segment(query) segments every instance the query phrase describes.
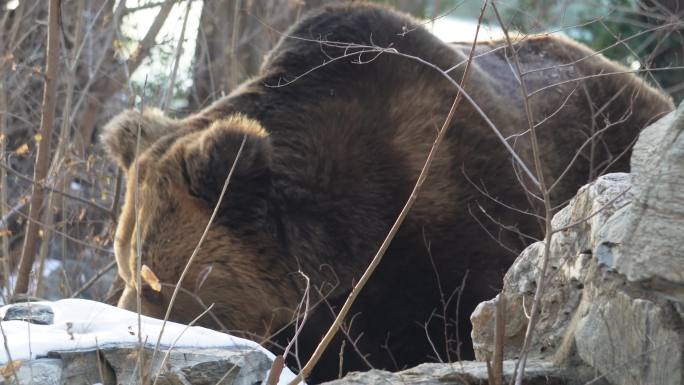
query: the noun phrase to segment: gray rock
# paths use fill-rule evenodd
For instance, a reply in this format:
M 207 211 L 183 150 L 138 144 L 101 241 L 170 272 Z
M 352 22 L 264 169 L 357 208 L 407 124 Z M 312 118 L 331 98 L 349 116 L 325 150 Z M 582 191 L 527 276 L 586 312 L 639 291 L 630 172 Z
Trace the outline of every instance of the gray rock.
M 682 108 L 684 108 L 684 104 L 679 106 L 678 110 L 674 111 L 663 117 L 646 128 L 640 133 L 639 138 L 632 151 L 632 155 L 630 161 L 630 172 L 635 175 L 644 176 L 646 171 L 654 168 L 662 154 L 662 148 L 669 141 L 668 136 L 672 128 L 678 124 L 676 120 L 681 119 Z
M 657 304 L 646 299 L 634 298 L 619 290 L 611 291 L 605 290 L 604 295 L 610 293 L 610 297 L 604 297 L 594 300 L 588 314 L 580 319 L 575 330 L 575 341 L 579 357 L 586 363 L 600 371 L 611 384 L 645 384 L 674 385 L 683 383 L 682 362 L 682 347 L 684 343 L 681 332 L 669 324 L 670 312 Z
M 622 220 L 623 224 L 619 249 L 613 266 L 631 281 L 643 281 L 647 280 L 664 281 L 684 286 L 684 134 L 684 104 L 660 121 L 646 129 L 635 146 L 635 155 L 632 159 L 632 168 L 635 176 L 633 186 L 634 199 L 630 209 Z
M 75 352 L 64 352 L 60 353 L 52 352 L 48 355 L 62 361 L 62 369 L 60 385 L 71 385 L 98 384 L 108 385 L 117 383 L 117 379 L 116 374 L 111 367 L 97 351 L 80 351 Z M 41 358 L 32 362 L 39 362 L 43 361 Z
M 467 385 L 489 385 L 486 364 L 483 362 L 461 361 L 447 364 L 439 364 L 433 363 L 420 365 L 416 367 L 395 373 L 379 370 L 373 370 L 366 372 L 357 372 L 349 374 L 341 379 L 325 383 L 325 385 L 378 385 L 397 384 L 444 385 L 450 384 Z M 547 362 L 533 360 L 528 363 L 524 385 L 565 385 L 579 383 L 561 372 L 558 368 Z M 505 383 L 509 382 L 515 366 L 515 361 L 504 361 L 504 375 Z
M 171 350 L 167 357 L 168 350 L 160 350 L 151 362 L 153 350 L 149 348 L 143 349 L 142 372 L 145 379 L 153 379 L 159 373 L 158 385 L 250 385 L 262 383 L 272 362 L 263 352 L 251 349 L 179 348 Z M 139 383 L 140 373 L 139 349 L 131 347 L 119 347 L 96 350 L 49 352 L 48 358 L 22 362 L 16 376 L 20 384 L 73 385 L 90 385 L 95 384 L 110 385 Z M 13 384 L 15 380 L 11 379 L 7 384 Z
M 603 175 L 593 183 L 581 188 L 568 205 L 553 217 L 553 227 L 558 228 L 576 224 L 553 236 L 551 243 L 545 295 L 542 299 L 540 319 L 536 328 L 535 338 L 530 349 L 531 356 L 543 359 L 552 359 L 566 339 L 566 330 L 573 321 L 577 309 L 584 298 L 585 284 L 595 262 L 592 253 L 593 245 L 599 237 L 600 229 L 612 214 L 629 203 L 630 178 L 627 173 Z M 516 358 L 521 348 L 536 287 L 544 249 L 543 242 L 537 242 L 526 248 L 516 260 L 504 277 L 504 294 L 506 298 L 505 357 Z M 471 316 L 473 326 L 472 337 L 477 360 L 491 359 L 494 345 L 494 318 L 496 302 L 492 300 L 480 304 Z M 581 220 L 590 217 L 586 222 Z
M 34 361 L 22 362 L 16 373 L 17 382 L 13 376 L 6 378 L 0 377 L 0 385 L 29 384 L 54 385 L 62 385 L 61 379 L 62 367 L 63 365 L 61 360 L 57 359 L 44 359 Z
M 553 217 L 553 227 L 565 229 L 554 235 L 550 242 L 549 269 L 545 278 L 546 289 L 540 303 L 539 319 L 530 348 L 530 357 L 552 361 L 561 368 L 578 373 L 589 373 L 611 384 L 684 384 L 684 134 L 684 106 L 645 130 L 634 149 L 632 160 L 633 174 L 609 174 L 580 189 L 570 204 Z M 518 258 L 505 276 L 503 294 L 506 298 L 505 358 L 519 356 L 543 257 L 543 242 L 529 246 Z M 471 317 L 476 357 L 481 360 L 491 359 L 494 346 L 494 323 L 496 303 L 496 299 L 480 304 Z
M 53 324 L 54 314 L 51 307 L 47 305 L 31 303 L 29 301 L 12 305 L 7 309 L 3 317 L 3 321 L 18 320 L 25 321 L 36 324 L 45 325 L 49 325 Z

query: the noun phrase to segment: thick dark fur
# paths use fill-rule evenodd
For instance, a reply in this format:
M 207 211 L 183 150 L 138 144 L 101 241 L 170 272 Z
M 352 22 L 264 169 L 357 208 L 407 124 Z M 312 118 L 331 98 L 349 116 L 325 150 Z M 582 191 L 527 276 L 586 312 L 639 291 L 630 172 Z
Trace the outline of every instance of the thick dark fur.
M 304 288 L 296 271 L 300 269 L 325 293 L 331 306 L 338 306 L 368 264 L 407 199 L 456 93 L 456 87 L 431 67 L 390 52 L 361 54 L 332 60 L 350 51 L 335 42 L 373 44 L 423 59 L 445 70 L 461 63 L 449 72 L 455 82 L 462 78 L 469 44 L 445 45 L 410 18 L 383 7 L 359 4 L 331 6 L 312 12 L 286 34 L 265 61 L 260 75 L 204 110 L 181 120 L 171 120 L 153 111 L 126 111 L 103 129 L 103 142 L 128 174 L 128 191 L 116 238 L 116 251 L 120 276 L 127 285 L 118 305 L 135 309 L 135 143 L 139 124 L 142 132 L 138 166 L 142 260 L 166 283 L 175 283 L 200 236 L 245 134 L 246 144 L 218 216 L 183 286 L 208 304 L 215 303 L 214 314 L 226 328 L 265 335 L 287 324 Z M 468 315 L 479 301 L 492 297 L 500 286 L 502 274 L 516 256 L 497 243 L 518 251 L 530 240 L 491 221 L 487 216 L 530 236 L 541 237 L 538 221 L 485 198 L 473 183 L 502 202 L 523 209 L 531 207 L 514 171 L 511 157 L 473 106 L 465 100 L 459 107 L 417 202 L 355 307 L 352 335 L 364 332 L 357 345 L 375 367 L 393 369 L 416 364 L 434 355 L 423 328 L 433 311 L 440 311 L 439 290 L 447 296 L 459 287 L 468 272 L 458 314 L 452 305 L 446 315 L 459 320 L 464 357 L 468 357 Z M 554 205 L 565 201 L 593 176 L 589 170 L 628 170 L 628 149 L 642 128 L 673 108 L 668 98 L 629 73 L 565 82 L 578 77 L 626 70 L 570 40 L 548 36 L 528 38 L 516 44 L 525 71 L 556 66 L 524 76 L 530 90 L 562 82 L 529 98 L 538 127 L 545 176 L 550 184 L 561 174 L 590 133 L 614 122 L 593 146 L 588 146 L 553 192 Z M 528 129 L 519 85 L 509 65 L 511 53 L 502 42 L 480 43 L 466 89 L 532 169 L 529 134 L 513 137 Z M 331 311 L 322 303 L 311 317 L 299 342 L 304 361 L 331 320 Z M 187 322 L 203 310 L 191 296 L 181 295 L 172 312 L 173 319 Z M 145 313 L 160 316 L 168 303 L 170 288 L 158 293 L 143 290 Z M 337 376 L 338 348 L 333 348 L 314 374 L 313 382 Z M 444 343 L 440 320 L 434 317 L 427 328 L 442 358 Z M 367 368 L 347 343 L 345 370 Z M 205 326 L 218 327 L 211 317 L 204 317 Z M 457 329 L 451 326 L 448 338 L 453 338 Z M 204 282 L 201 277 L 211 266 L 211 271 Z M 530 187 L 530 180 L 522 175 L 520 179 Z M 535 199 L 531 211 L 540 210 Z

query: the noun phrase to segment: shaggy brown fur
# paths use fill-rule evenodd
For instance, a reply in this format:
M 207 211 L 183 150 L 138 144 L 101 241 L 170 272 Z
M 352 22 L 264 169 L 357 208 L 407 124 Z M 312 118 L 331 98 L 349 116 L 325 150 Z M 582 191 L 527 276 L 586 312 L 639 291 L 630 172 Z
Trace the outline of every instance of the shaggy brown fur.
M 183 286 L 207 304 L 215 303 L 215 317 L 228 328 L 265 336 L 289 322 L 304 287 L 295 272 L 300 268 L 318 288 L 329 292 L 328 302 L 336 307 L 362 273 L 406 200 L 455 95 L 456 88 L 433 68 L 394 53 L 365 53 L 334 59 L 356 50 L 340 43 L 373 44 L 426 60 L 445 70 L 457 81 L 461 80 L 470 45 L 444 45 L 409 17 L 375 5 L 339 5 L 316 10 L 293 27 L 267 58 L 260 75 L 204 110 L 181 120 L 170 119 L 157 111 L 125 111 L 103 129 L 103 142 L 128 176 L 127 195 L 116 236 L 115 248 L 120 277 L 127 283 L 118 305 L 135 310 L 135 257 L 139 246 L 143 260 L 164 283 L 175 284 L 204 228 L 244 135 L 248 139 L 220 211 Z M 364 332 L 357 346 L 374 366 L 392 369 L 418 363 L 433 355 L 423 325 L 439 307 L 439 290 L 449 296 L 469 272 L 457 317 L 452 305 L 446 314 L 459 320 L 461 328 L 449 327 L 449 339 L 460 329 L 460 339 L 467 344 L 467 317 L 477 302 L 492 296 L 501 285 L 501 276 L 515 256 L 498 244 L 517 251 L 530 241 L 519 233 L 540 237 L 538 220 L 510 209 L 482 195 L 481 189 L 504 204 L 538 211 L 538 201 L 525 195 L 509 155 L 472 104 L 462 102 L 417 202 L 355 308 L 353 335 Z M 525 70 L 527 86 L 532 92 L 554 84 L 530 98 L 541 144 L 544 173 L 550 183 L 561 174 L 587 137 L 609 125 L 592 146 L 587 146 L 553 192 L 554 205 L 562 203 L 599 172 L 628 169 L 628 149 L 642 128 L 673 108 L 669 99 L 631 74 L 612 74 L 626 69 L 563 37 L 529 37 L 515 45 Z M 479 43 L 467 91 L 533 170 L 520 86 L 510 64 L 510 52 L 502 42 Z M 309 320 L 299 347 L 305 359 L 331 320 L 329 308 L 321 304 Z M 204 309 L 188 293 L 181 295 L 172 312 L 173 319 L 187 322 Z M 159 317 L 168 304 L 170 285 L 159 293 L 143 290 L 144 312 Z M 314 376 L 314 381 L 336 376 L 338 351 L 333 350 Z M 427 329 L 444 359 L 441 321 L 433 317 Z M 346 370 L 367 368 L 347 344 Z M 141 128 L 140 154 L 135 162 L 137 128 Z M 136 183 L 140 208 L 136 226 L 135 201 Z M 204 317 L 205 325 L 217 327 L 211 317 Z M 519 176 L 523 183 L 531 187 L 528 177 Z M 137 230 L 143 244 L 137 246 Z

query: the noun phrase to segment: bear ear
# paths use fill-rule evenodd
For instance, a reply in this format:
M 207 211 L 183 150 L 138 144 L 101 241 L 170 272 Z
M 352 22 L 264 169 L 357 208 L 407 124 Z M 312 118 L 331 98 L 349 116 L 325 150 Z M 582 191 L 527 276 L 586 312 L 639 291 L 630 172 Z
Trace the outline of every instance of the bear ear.
M 101 140 L 110 156 L 124 169 L 128 169 L 135 158 L 137 145 L 138 131 L 140 131 L 140 140 L 139 153 L 141 153 L 163 136 L 176 130 L 179 126 L 177 121 L 169 118 L 160 110 L 153 108 L 149 108 L 140 113 L 138 110 L 130 109 L 119 114 L 103 127 L 101 135 Z
M 184 138 L 182 157 L 183 170 L 184 178 L 192 195 L 214 204 L 218 199 L 226 179 L 235 162 L 235 167 L 229 184 L 239 191 L 248 191 L 252 198 L 267 191 L 269 187 L 270 167 L 270 143 L 267 133 L 257 121 L 237 114 L 213 123 L 209 128 Z M 236 162 L 236 158 L 244 139 L 244 145 Z M 235 198 L 237 194 L 231 193 L 231 201 L 237 202 Z

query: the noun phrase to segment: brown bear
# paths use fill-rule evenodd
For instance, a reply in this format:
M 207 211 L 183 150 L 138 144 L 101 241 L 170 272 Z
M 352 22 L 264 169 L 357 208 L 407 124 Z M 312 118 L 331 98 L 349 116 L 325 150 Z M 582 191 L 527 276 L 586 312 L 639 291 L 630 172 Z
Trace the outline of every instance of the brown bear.
M 171 314 L 174 321 L 189 322 L 211 304 L 216 306 L 199 324 L 242 333 L 277 344 L 270 336 L 290 324 L 305 287 L 298 270 L 311 278 L 311 312 L 298 341 L 300 358 L 305 361 L 346 295 L 367 266 L 406 201 L 458 90 L 470 50 L 470 44 L 444 44 L 411 17 L 377 5 L 353 4 L 324 7 L 307 15 L 289 30 L 265 59 L 260 74 L 206 109 L 181 119 L 173 119 L 154 109 L 124 111 L 103 129 L 102 141 L 127 175 L 127 190 L 114 245 L 120 276 L 126 284 L 118 306 L 136 310 L 136 255 L 164 284 L 160 293 L 141 288 L 144 313 L 162 317 L 171 292 L 207 224 L 241 144 L 245 142 L 217 216 L 191 268 Z M 461 101 L 421 192 L 381 264 L 356 303 L 339 340 L 313 374 L 312 382 L 336 377 L 339 371 L 375 368 L 398 369 L 427 360 L 469 358 L 468 315 L 479 301 L 492 297 L 500 287 L 502 275 L 524 245 L 541 236 L 539 193 L 484 118 L 488 118 L 533 173 L 529 125 L 511 50 L 502 40 L 478 43 L 465 89 L 475 102 Z M 566 38 L 540 35 L 514 43 L 528 89 L 532 118 L 540 141 L 541 169 L 549 186 L 558 181 L 551 193 L 554 207 L 563 204 L 580 186 L 602 172 L 628 169 L 629 149 L 641 129 L 673 108 L 669 99 L 621 66 Z

